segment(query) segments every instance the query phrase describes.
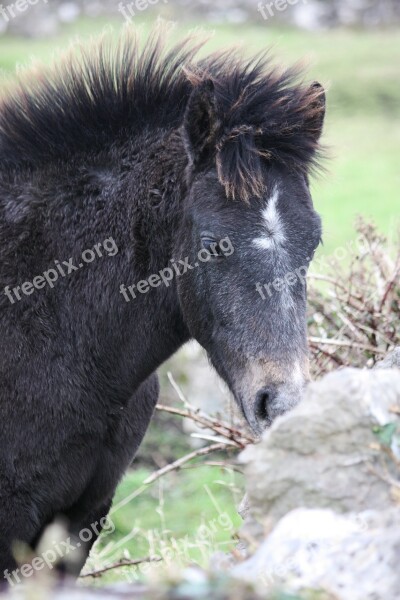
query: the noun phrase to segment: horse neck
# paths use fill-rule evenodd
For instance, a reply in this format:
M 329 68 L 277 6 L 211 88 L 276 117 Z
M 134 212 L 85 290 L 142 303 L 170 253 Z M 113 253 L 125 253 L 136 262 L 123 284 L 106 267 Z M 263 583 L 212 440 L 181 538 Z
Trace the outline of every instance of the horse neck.
M 118 339 L 123 339 L 126 353 L 131 356 L 139 380 L 145 378 L 190 338 L 189 333 L 184 322 L 177 293 L 176 278 L 155 288 L 149 285 L 149 278 L 157 275 L 170 264 L 182 215 L 182 206 L 186 191 L 185 171 L 187 160 L 181 139 L 177 132 L 150 134 L 132 144 L 131 151 L 132 155 L 122 197 L 123 207 L 117 191 L 113 212 L 121 210 L 124 215 L 120 222 L 120 238 L 127 258 L 118 274 L 118 294 L 113 293 L 113 302 L 117 304 L 115 309 L 119 324 L 123 321 L 124 325 L 117 335 L 115 341 L 119 347 Z

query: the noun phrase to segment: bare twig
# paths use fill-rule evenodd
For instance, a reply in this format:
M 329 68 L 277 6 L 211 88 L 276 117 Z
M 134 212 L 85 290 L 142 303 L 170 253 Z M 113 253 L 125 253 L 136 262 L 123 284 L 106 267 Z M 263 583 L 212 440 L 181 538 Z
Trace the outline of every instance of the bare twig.
M 328 261 L 327 273 L 315 274 L 311 273 L 309 277 L 312 283 L 309 287 L 310 320 L 309 324 L 310 346 L 312 357 L 311 366 L 313 375 L 318 376 L 341 365 L 350 365 L 357 367 L 373 366 L 381 357 L 400 344 L 400 330 L 398 326 L 400 318 L 400 251 L 396 248 L 390 248 L 386 239 L 378 233 L 374 226 L 359 219 L 356 227 L 359 238 L 362 242 L 348 256 L 346 262 L 342 263 L 338 258 Z M 321 288 L 315 287 L 313 280 L 324 282 L 325 286 Z
M 232 462 L 220 461 L 205 461 L 192 465 L 187 465 L 183 467 L 182 466 L 182 470 L 187 470 L 194 469 L 206 466 L 209 467 L 215 467 L 223 469 L 226 469 L 240 473 L 243 473 L 243 468 L 236 464 Z
M 387 455 L 394 464 L 399 468 L 400 468 L 400 461 L 396 456 L 391 448 L 383 445 L 380 445 L 380 450 Z
M 174 462 L 161 468 L 146 479 L 144 484 L 149 485 L 164 475 L 172 471 L 180 470 L 184 465 L 192 460 L 209 454 L 216 451 L 241 450 L 250 444 L 254 443 L 255 439 L 246 434 L 227 423 L 210 416 L 193 407 L 186 399 L 183 393 L 175 381 L 171 373 L 169 373 L 169 378 L 181 401 L 184 402 L 186 409 L 181 409 L 160 404 L 156 406 L 157 410 L 161 411 L 191 420 L 201 427 L 209 430 L 218 436 L 199 434 L 192 434 L 192 436 L 213 443 L 194 451 L 180 458 Z
M 205 428 L 213 430 L 216 433 L 226 438 L 234 441 L 244 448 L 247 444 L 255 442 L 255 439 L 224 422 L 220 422 L 213 418 L 198 411 L 194 412 L 190 410 L 184 410 L 160 404 L 156 406 L 157 410 L 180 416 L 183 418 L 187 418 L 195 422 Z
M 350 341 L 344 340 L 328 339 L 313 337 L 309 337 L 310 342 L 320 345 L 329 345 L 346 347 L 353 348 L 357 348 L 373 352 L 379 354 L 386 354 L 386 350 L 381 350 L 375 347 L 371 346 L 367 344 L 362 344 Z
M 377 477 L 389 485 L 395 488 L 400 489 L 400 482 L 399 482 L 394 479 L 389 475 L 381 473 L 377 470 L 371 465 L 368 465 L 368 470 Z
M 308 278 L 325 282 L 330 283 L 348 295 L 349 291 L 343 283 L 341 283 L 335 278 L 319 274 L 308 273 Z M 349 304 L 352 304 L 351 299 L 354 299 L 355 301 L 360 303 L 362 299 L 358 297 L 353 294 L 349 295 Z M 358 305 L 353 305 L 356 309 L 360 309 L 360 304 Z
M 192 433 L 190 437 L 194 438 L 215 443 L 221 443 L 227 446 L 232 446 L 239 449 L 242 449 L 242 445 L 230 439 L 223 439 L 208 435 L 202 434 Z
M 329 352 L 324 349 L 318 344 L 312 343 L 310 340 L 310 347 L 315 349 L 319 354 L 321 354 L 337 364 L 339 367 L 344 366 L 344 362 L 332 352 Z
M 159 557 L 144 557 L 146 558 L 132 560 L 123 558 L 119 560 L 119 561 L 101 569 L 93 571 L 80 575 L 80 578 L 88 578 L 90 577 L 95 578 L 99 577 L 105 573 L 115 569 L 131 566 L 136 566 L 143 563 L 159 562 L 163 559 Z
M 175 380 L 172 373 L 168 371 L 167 376 L 169 381 L 171 385 L 175 391 L 178 397 L 184 405 L 188 409 L 194 412 L 196 412 L 196 410 L 188 401 L 183 393 L 183 391 Z
M 198 457 L 207 455 L 214 452 L 227 449 L 226 444 L 220 442 L 199 449 L 190 453 L 157 471 L 147 478 L 144 482 L 145 485 L 149 485 L 161 477 L 170 472 L 178 470 L 186 463 Z
M 384 306 L 389 296 L 389 295 L 393 288 L 400 275 L 400 264 L 396 269 L 393 277 L 387 286 L 387 288 L 384 294 L 379 307 L 379 312 L 382 312 Z

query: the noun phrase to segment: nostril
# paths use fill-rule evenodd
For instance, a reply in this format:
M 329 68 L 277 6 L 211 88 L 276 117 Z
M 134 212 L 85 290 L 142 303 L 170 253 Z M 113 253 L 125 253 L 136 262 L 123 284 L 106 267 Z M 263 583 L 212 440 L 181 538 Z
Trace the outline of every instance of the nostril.
M 261 391 L 257 393 L 256 399 L 255 414 L 257 420 L 262 421 L 267 420 L 268 416 L 268 410 L 269 396 L 268 392 Z
M 257 420 L 262 421 L 268 421 L 269 417 L 269 407 L 271 403 L 272 403 L 276 396 L 276 389 L 273 387 L 265 387 L 258 392 L 256 396 L 255 407 L 255 415 Z

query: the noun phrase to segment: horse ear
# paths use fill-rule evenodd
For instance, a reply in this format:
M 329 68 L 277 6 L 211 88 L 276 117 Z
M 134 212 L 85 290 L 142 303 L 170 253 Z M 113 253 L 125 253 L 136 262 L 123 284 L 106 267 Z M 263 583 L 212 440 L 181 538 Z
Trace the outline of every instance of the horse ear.
M 318 82 L 314 82 L 309 89 L 309 106 L 308 117 L 306 120 L 306 130 L 315 142 L 318 142 L 322 134 L 326 110 L 326 94 L 322 85 Z
M 185 145 L 191 164 L 197 166 L 202 162 L 208 153 L 213 152 L 216 142 L 216 134 L 219 127 L 219 123 L 217 115 L 217 105 L 214 84 L 211 79 L 204 79 L 193 89 L 186 108 L 183 125 L 183 137 Z

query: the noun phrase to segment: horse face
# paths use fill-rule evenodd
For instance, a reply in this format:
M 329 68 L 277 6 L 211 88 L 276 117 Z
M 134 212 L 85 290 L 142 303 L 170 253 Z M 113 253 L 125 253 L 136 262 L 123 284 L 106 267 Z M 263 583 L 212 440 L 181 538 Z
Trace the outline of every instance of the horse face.
M 259 433 L 278 416 L 297 404 L 309 376 L 306 331 L 306 273 L 321 238 L 321 222 L 313 207 L 308 185 L 308 171 L 317 150 L 325 113 L 325 95 L 319 83 L 307 88 L 288 88 L 283 91 L 280 83 L 270 90 L 258 79 L 244 89 L 238 88 L 229 100 L 228 91 L 215 89 L 214 83 L 206 80 L 198 85 L 188 103 L 182 133 L 188 156 L 188 192 L 176 253 L 178 259 L 188 259 L 192 267 L 178 283 L 178 291 L 185 322 L 192 335 L 206 350 L 215 368 L 230 387 L 246 419 L 254 432 Z
M 263 198 L 255 198 L 246 203 L 227 199 L 215 172 L 210 171 L 194 183 L 186 205 L 177 258 L 188 259 L 192 267 L 178 282 L 179 297 L 185 321 L 192 335 L 206 350 L 217 371 L 230 387 L 250 426 L 257 434 L 276 417 L 296 404 L 309 377 L 306 332 L 306 272 L 321 236 L 320 219 L 314 210 L 306 180 L 272 168 L 268 174 L 269 190 Z

